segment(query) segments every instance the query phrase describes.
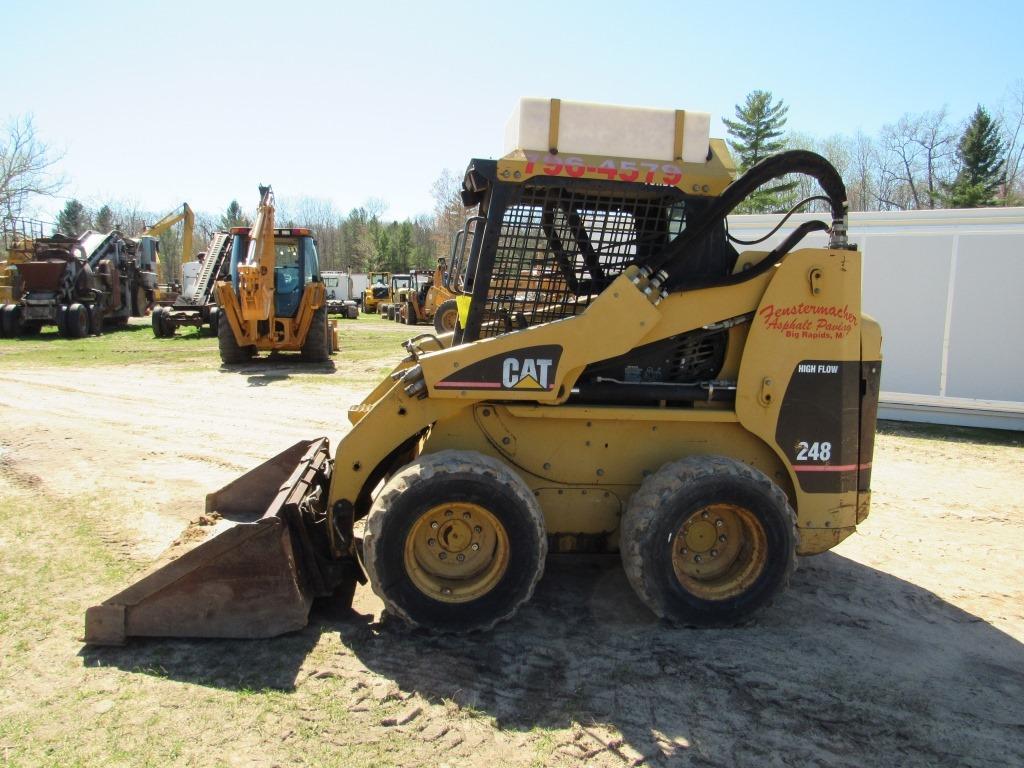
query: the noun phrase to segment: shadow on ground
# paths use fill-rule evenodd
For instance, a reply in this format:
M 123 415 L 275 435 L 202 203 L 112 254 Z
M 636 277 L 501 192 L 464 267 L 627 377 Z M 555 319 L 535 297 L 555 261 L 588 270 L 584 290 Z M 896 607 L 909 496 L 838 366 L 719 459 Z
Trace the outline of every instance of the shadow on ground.
M 231 364 L 221 364 L 220 371 L 224 373 L 245 375 L 248 386 L 253 387 L 267 386 L 279 382 L 286 381 L 296 374 L 309 375 L 319 375 L 334 374 L 338 369 L 333 359 L 323 363 L 302 362 L 297 353 L 282 354 L 272 353 L 267 357 L 262 357 L 249 363 L 235 365 Z
M 447 700 L 494 717 L 501 729 L 527 731 L 536 728 L 613 728 L 652 765 L 686 756 L 691 764 L 812 764 L 849 765 L 1022 764 L 1024 760 L 1024 645 L 981 619 L 904 580 L 831 553 L 803 560 L 789 591 L 749 626 L 727 630 L 670 629 L 658 623 L 634 596 L 616 560 L 552 559 L 534 598 L 514 619 L 485 634 L 463 637 L 436 637 L 406 630 L 390 621 L 375 625 L 369 615 L 331 622 L 315 615 L 306 631 L 269 641 L 137 641 L 122 649 L 82 649 L 86 665 L 109 665 L 217 687 L 292 690 L 306 655 L 324 633 L 337 633 L 350 652 L 328 662 L 330 676 L 358 679 L 364 667 L 435 704 Z

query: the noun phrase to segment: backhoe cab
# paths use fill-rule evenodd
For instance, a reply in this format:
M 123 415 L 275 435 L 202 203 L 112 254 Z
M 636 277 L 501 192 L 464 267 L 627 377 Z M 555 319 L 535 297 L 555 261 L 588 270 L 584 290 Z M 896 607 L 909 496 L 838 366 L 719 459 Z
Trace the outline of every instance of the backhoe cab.
M 881 330 L 860 308 L 861 255 L 847 240 L 846 191 L 838 172 L 822 157 L 805 151 L 786 152 L 757 164 L 738 179 L 724 142 L 708 138 L 708 114 L 523 99 L 506 134 L 512 141 L 503 159 L 471 161 L 463 183 L 463 200 L 479 214 L 459 269 L 459 324 L 452 335 L 421 334 L 405 344 L 409 356 L 348 414 L 352 425 L 331 459 L 325 438 L 297 445 L 208 498 L 207 512 L 219 512 L 225 530 L 86 614 L 86 636 L 92 642 L 118 642 L 133 634 L 267 636 L 301 626 L 313 598 L 349 600 L 356 579 L 367 579 L 393 617 L 440 633 L 482 630 L 510 617 L 533 594 L 549 551 L 617 554 L 638 597 L 658 616 L 679 624 L 713 626 L 742 623 L 786 587 L 798 556 L 826 551 L 854 532 L 867 515 L 881 356 Z M 761 185 L 795 172 L 817 180 L 830 204 L 825 218 L 796 226 L 774 250 L 737 252 L 725 231 L 725 217 Z M 800 245 L 814 231 L 828 236 L 821 248 Z M 278 608 L 255 615 L 253 605 Z
M 223 363 L 239 363 L 247 361 L 259 351 L 299 351 L 303 360 L 314 362 L 326 362 L 335 347 L 335 328 L 328 320 L 324 285 L 321 278 L 317 249 L 310 229 L 302 227 L 275 228 L 273 190 L 269 187 L 260 187 L 261 200 L 253 227 L 236 227 L 231 230 L 230 280 L 217 281 L 215 290 L 219 307 L 218 336 L 220 354 Z

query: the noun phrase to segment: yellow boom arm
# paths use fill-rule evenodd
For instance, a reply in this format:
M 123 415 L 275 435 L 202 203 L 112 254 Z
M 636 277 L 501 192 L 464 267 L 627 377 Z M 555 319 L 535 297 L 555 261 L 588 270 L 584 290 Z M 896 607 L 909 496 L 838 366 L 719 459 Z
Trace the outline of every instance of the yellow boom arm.
M 262 197 L 252 229 L 245 263 L 238 266 L 238 290 L 242 319 L 247 321 L 269 319 L 272 313 L 274 294 L 275 241 L 274 237 L 275 203 L 272 187 L 261 187 Z

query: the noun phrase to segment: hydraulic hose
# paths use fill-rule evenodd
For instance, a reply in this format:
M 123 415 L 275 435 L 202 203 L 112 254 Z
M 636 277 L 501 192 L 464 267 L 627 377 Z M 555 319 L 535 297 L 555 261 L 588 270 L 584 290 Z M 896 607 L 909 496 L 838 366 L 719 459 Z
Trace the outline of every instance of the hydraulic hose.
M 703 241 L 738 205 L 763 184 L 791 173 L 800 173 L 816 179 L 828 197 L 832 211 L 831 247 L 840 248 L 846 247 L 847 197 L 845 185 L 840 175 L 827 159 L 815 153 L 804 150 L 791 150 L 762 160 L 727 187 L 719 198 L 713 202 L 698 220 L 690 224 L 682 234 L 663 251 L 644 265 L 654 277 L 651 284 L 656 287 L 670 281 L 672 277 L 685 269 L 689 251 Z

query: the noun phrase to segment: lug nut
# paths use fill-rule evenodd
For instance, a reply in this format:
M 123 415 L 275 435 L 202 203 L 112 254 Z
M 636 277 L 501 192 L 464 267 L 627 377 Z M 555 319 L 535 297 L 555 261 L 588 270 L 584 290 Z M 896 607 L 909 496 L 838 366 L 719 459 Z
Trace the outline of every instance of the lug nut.
M 471 516 L 469 512 L 468 511 L 463 513 L 463 519 L 467 519 L 466 520 L 470 519 Z
M 474 532 L 478 534 L 482 533 L 482 527 L 478 525 L 474 527 Z
M 694 562 L 699 563 L 701 563 L 703 559 L 701 555 L 697 554 L 694 558 Z
M 723 534 L 718 537 L 719 542 L 726 543 L 727 539 L 726 535 Z
M 717 549 L 712 549 L 710 554 L 711 554 L 712 559 L 713 558 L 717 557 L 719 553 Z
M 428 546 L 432 547 L 436 545 L 436 540 L 432 538 L 428 539 Z
M 703 511 L 701 514 L 702 519 L 708 519 L 709 515 L 710 514 L 706 511 Z
M 724 521 L 720 518 L 716 520 L 715 525 L 720 528 L 724 526 Z
M 435 530 L 439 529 L 439 523 L 436 521 L 432 521 L 431 524 L 431 528 Z
M 470 548 L 474 551 L 479 551 L 480 547 L 479 543 L 473 543 Z
M 465 555 L 461 553 L 457 555 L 457 561 L 462 563 L 465 559 Z
M 681 550 L 681 554 L 685 555 L 688 554 L 688 549 L 685 547 L 684 546 Z
M 446 595 L 450 595 L 451 593 L 451 589 L 447 587 L 443 587 L 445 588 L 442 588 L 442 593 Z
M 447 553 L 445 552 L 440 552 L 438 556 L 440 560 L 445 560 L 447 557 Z
M 445 516 L 448 517 L 452 517 L 453 515 L 453 511 L 449 509 L 445 511 Z

